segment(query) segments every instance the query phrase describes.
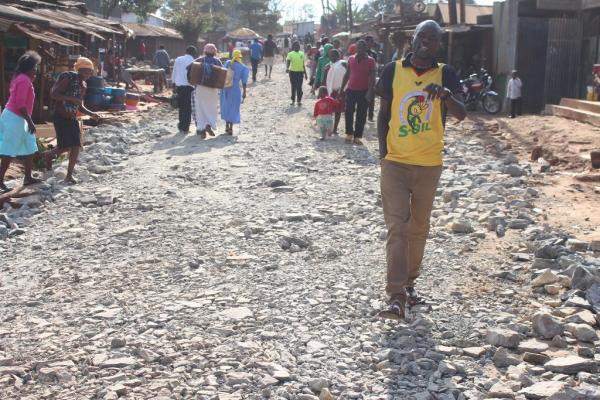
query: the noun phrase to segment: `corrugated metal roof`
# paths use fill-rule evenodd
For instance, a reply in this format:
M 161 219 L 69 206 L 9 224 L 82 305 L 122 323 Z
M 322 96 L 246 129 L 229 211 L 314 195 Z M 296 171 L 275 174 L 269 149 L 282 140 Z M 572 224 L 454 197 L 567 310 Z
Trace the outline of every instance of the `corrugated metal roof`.
M 485 15 L 493 15 L 493 6 L 466 5 L 465 10 L 466 14 L 465 23 L 469 25 L 473 25 L 477 24 L 477 17 Z M 446 24 L 450 24 L 449 15 L 449 8 L 447 3 L 438 3 L 437 6 L 439 8 L 442 18 L 442 23 Z M 457 6 L 457 18 L 460 19 L 460 12 Z
M 0 18 L 0 32 L 7 32 L 14 23 L 14 21 L 8 19 L 2 18 Z
M 55 43 L 67 47 L 82 47 L 82 45 L 78 43 L 51 32 L 37 29 L 36 27 L 27 26 L 23 25 L 15 24 L 15 28 L 19 30 L 28 36 L 48 43 Z
M 134 23 L 125 23 L 124 26 L 129 29 L 133 32 L 134 36 L 141 37 L 169 37 L 182 39 L 182 36 L 176 31 L 170 28 L 159 27 Z
M 35 9 L 33 14 L 38 15 L 64 23 L 73 25 L 69 28 L 86 32 L 91 31 L 102 34 L 122 34 L 124 33 L 112 27 L 106 22 L 102 21 L 102 19 L 87 15 L 75 14 L 67 11 L 46 9 Z

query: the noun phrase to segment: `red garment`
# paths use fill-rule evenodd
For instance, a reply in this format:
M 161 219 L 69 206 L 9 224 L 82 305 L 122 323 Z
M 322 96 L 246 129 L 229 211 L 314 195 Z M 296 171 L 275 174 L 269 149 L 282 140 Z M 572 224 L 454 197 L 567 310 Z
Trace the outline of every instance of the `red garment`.
M 140 54 L 146 54 L 146 47 L 145 43 L 141 43 L 139 47 L 139 50 Z
M 370 57 L 363 59 L 359 62 L 355 56 L 351 56 L 348 61 L 349 74 L 349 78 L 346 89 L 349 90 L 369 90 L 369 74 L 376 71 L 376 63 L 374 59 Z
M 356 54 L 357 47 L 358 46 L 354 43 L 349 46 L 347 51 L 349 55 L 353 55 Z
M 318 100 L 315 104 L 314 109 L 314 114 L 313 112 L 314 117 L 318 117 L 320 115 L 329 115 L 334 113 L 339 104 L 339 102 L 331 97 L 328 96 Z

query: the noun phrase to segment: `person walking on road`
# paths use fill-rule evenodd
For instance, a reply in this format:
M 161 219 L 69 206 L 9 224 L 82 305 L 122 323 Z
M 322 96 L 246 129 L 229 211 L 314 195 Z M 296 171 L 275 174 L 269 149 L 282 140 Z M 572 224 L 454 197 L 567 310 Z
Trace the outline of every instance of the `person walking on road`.
M 207 133 L 211 136 L 216 136 L 214 131 L 217 125 L 219 98 L 218 89 L 201 85 L 196 85 L 194 92 L 193 105 L 195 112 L 197 132 L 201 139 L 205 139 Z M 222 67 L 222 63 L 216 56 L 218 50 L 214 44 L 210 43 L 205 45 L 203 53 L 203 57 L 198 58 L 195 61 L 210 65 Z M 204 71 L 211 71 L 210 68 Z
M 507 87 L 507 96 L 510 101 L 511 110 L 509 118 L 516 118 L 517 115 L 521 116 L 522 112 L 522 82 L 518 75 L 517 71 L 513 70 L 509 81 Z
M 165 71 L 166 75 L 167 74 L 169 73 L 170 63 L 170 57 L 167 51 L 166 50 L 164 45 L 160 45 L 158 50 L 156 52 L 154 58 L 154 64 Z
M 291 95 L 292 107 L 297 100 L 298 107 L 302 105 L 302 100 L 303 92 L 302 90 L 303 80 L 307 78 L 304 53 L 300 51 L 300 43 L 296 41 L 292 44 L 292 50 L 288 53 L 286 61 L 286 71 L 289 75 L 291 86 Z
M 8 101 L 0 117 L 0 195 L 11 190 L 4 184 L 4 178 L 13 158 L 22 158 L 25 169 L 23 184 L 28 185 L 41 182 L 32 176 L 33 162 L 33 156 L 38 150 L 35 133 L 36 129 L 32 117 L 35 95 L 33 84 L 41 58 L 36 52 L 30 51 L 25 53 L 18 59 L 14 77 L 10 84 Z
M 318 59 L 315 77 L 315 80 L 313 84 L 313 89 L 315 90 L 320 87 L 325 85 L 325 77 L 324 73 L 325 71 L 325 67 L 331 62 L 330 57 L 330 50 L 333 49 L 333 45 L 328 43 L 323 46 L 322 53 L 323 53 Z
M 341 113 L 344 112 L 345 105 L 343 100 L 342 91 L 342 85 L 347 69 L 347 63 L 341 57 L 339 50 L 331 49 L 330 52 L 330 58 L 331 62 L 326 69 L 325 78 L 327 88 L 329 96 L 338 101 L 334 111 L 335 113 L 333 130 L 333 134 L 337 135 L 337 131 L 341 117 Z
M 94 74 L 94 63 L 86 57 L 79 57 L 74 66 L 75 71 L 69 71 L 61 73 L 51 90 L 50 96 L 55 102 L 53 119 L 57 140 L 57 147 L 43 154 L 47 170 L 51 170 L 53 157 L 68 151 L 69 159 L 65 183 L 73 184 L 77 183 L 73 176 L 74 170 L 81 147 L 81 129 L 77 117 L 78 111 L 99 121 L 100 117 L 86 108 L 83 101 L 87 87 L 85 82 Z
M 255 83 L 257 76 L 258 66 L 261 61 L 263 57 L 263 46 L 259 43 L 258 38 L 255 38 L 252 44 L 249 46 L 250 50 L 250 57 L 252 68 L 252 75 L 253 83 Z
M 264 42 L 263 49 L 263 61 L 265 68 L 265 76 L 269 79 L 271 79 L 272 70 L 274 64 L 275 54 L 277 50 L 277 46 L 273 39 L 273 35 L 269 34 L 266 41 Z
M 232 59 L 225 62 L 225 67 L 233 70 L 232 86 L 221 90 L 220 99 L 220 106 L 221 118 L 226 121 L 226 134 L 233 135 L 233 124 L 240 124 L 240 112 L 241 104 L 246 97 L 246 89 L 249 72 L 247 67 L 242 62 L 242 54 L 239 49 L 235 49 L 232 53 Z M 242 86 L 242 90 L 240 90 L 240 82 Z
M 398 320 L 404 318 L 406 304 L 413 305 L 422 301 L 415 290 L 415 281 L 419 274 L 429 227 L 430 216 L 442 167 L 444 131 L 444 118 L 447 112 L 461 121 L 466 117 L 466 110 L 462 100 L 460 81 L 454 69 L 447 65 L 439 64 L 435 59 L 443 33 L 442 29 L 435 21 L 429 20 L 421 23 L 416 27 L 412 45 L 413 53 L 409 53 L 404 59 L 387 64 L 377 85 L 377 94 L 382 98 L 377 124 L 381 165 L 381 188 L 384 218 L 387 229 L 387 280 L 386 291 L 389 296 L 389 307 L 379 313 L 380 317 Z
M 357 54 L 349 57 L 348 62 L 348 68 L 341 87 L 345 89 L 345 98 L 346 104 L 345 115 L 346 143 L 353 143 L 357 145 L 362 145 L 362 138 L 366 122 L 369 100 L 373 95 L 373 91 L 375 82 L 376 66 L 375 60 L 367 55 L 367 46 L 364 40 L 357 41 Z M 356 119 L 353 118 L 356 112 Z
M 192 99 L 194 88 L 190 83 L 188 79 L 188 67 L 193 63 L 194 59 L 197 55 L 197 49 L 193 46 L 188 46 L 185 55 L 177 57 L 174 63 L 171 79 L 177 95 L 177 100 L 179 116 L 178 129 L 180 134 L 188 134 L 190 129 L 192 112 Z

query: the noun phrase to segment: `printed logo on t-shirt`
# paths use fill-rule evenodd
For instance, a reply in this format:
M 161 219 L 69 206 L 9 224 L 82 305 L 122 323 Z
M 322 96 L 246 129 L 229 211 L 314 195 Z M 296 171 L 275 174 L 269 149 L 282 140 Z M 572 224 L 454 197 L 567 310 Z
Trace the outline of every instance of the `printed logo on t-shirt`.
M 414 135 L 424 132 L 431 131 L 430 123 L 433 108 L 432 101 L 427 99 L 427 93 L 420 91 L 413 91 L 406 94 L 403 98 L 400 104 L 399 114 L 400 124 L 398 135 L 401 137 L 406 137 L 409 133 L 416 134 Z

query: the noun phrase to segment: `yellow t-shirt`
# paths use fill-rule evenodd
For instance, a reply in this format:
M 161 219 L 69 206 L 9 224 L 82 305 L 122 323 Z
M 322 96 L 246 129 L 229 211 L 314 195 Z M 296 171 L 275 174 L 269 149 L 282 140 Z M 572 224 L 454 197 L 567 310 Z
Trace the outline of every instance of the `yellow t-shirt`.
M 439 64 L 439 68 L 433 68 L 420 75 L 411 67 L 403 67 L 401 60 L 396 62 L 392 89 L 393 95 L 391 107 L 391 115 L 387 137 L 387 154 L 385 159 L 402 163 L 421 166 L 437 166 L 442 165 L 442 155 L 444 144 L 444 128 L 441 109 L 441 100 L 427 100 L 427 93 L 422 90 L 431 83 L 442 85 L 442 76 L 443 64 Z
M 296 72 L 304 72 L 304 64 L 305 60 L 304 57 L 304 53 L 300 51 L 298 52 L 294 51 L 290 51 L 287 56 L 287 60 L 291 62 L 290 63 L 289 71 Z

